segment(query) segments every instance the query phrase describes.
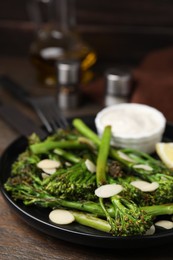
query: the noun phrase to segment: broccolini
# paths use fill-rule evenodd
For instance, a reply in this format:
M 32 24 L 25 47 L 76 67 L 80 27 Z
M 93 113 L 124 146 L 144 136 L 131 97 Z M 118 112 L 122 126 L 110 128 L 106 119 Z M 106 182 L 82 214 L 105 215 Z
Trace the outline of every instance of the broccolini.
M 18 158 L 14 163 L 12 167 L 12 172 L 10 177 L 5 184 L 5 188 L 11 195 L 14 200 L 22 200 L 25 205 L 34 205 L 48 208 L 49 210 L 55 208 L 64 208 L 70 210 L 78 223 L 106 232 L 110 233 L 115 236 L 121 236 L 140 235 L 145 234 L 153 223 L 156 216 L 167 214 L 173 214 L 172 176 L 172 172 L 158 160 L 146 154 L 130 149 L 117 149 L 110 147 L 110 128 L 106 126 L 105 135 L 101 138 L 84 124 L 80 119 L 74 119 L 73 124 L 75 129 L 61 130 L 42 141 L 35 135 L 29 138 L 29 145 L 26 150 Z M 122 185 L 123 189 L 120 193 L 114 195 L 109 198 L 98 198 L 95 194 L 95 188 L 108 183 L 117 183 Z M 43 179 L 42 170 L 37 167 L 38 161 L 48 158 L 62 162 L 60 167 L 51 175 Z M 131 180 L 141 179 L 150 182 L 157 181 L 160 187 L 153 192 L 143 192 L 131 185 Z M 96 165 L 96 173 L 90 172 L 84 162 L 88 159 Z M 115 176 L 112 172 L 109 167 L 112 162 L 118 165 Z

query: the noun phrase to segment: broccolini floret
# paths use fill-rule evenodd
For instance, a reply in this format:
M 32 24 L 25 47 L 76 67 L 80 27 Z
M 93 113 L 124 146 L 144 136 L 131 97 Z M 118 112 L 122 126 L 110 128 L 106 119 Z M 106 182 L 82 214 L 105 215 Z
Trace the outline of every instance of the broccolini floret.
M 65 169 L 61 169 L 56 171 L 56 173 L 55 173 L 49 177 L 45 178 L 43 182 L 44 189 L 49 193 L 59 198 L 72 200 L 95 200 L 96 198 L 94 194 L 94 191 L 96 187 L 96 176 L 88 170 L 85 164 L 86 163 L 82 161 Z
M 173 201 L 173 177 L 164 173 L 151 173 L 151 171 L 147 172 L 146 170 L 140 169 L 140 171 L 136 172 L 134 176 L 133 172 L 128 172 L 124 170 L 122 165 L 118 162 L 118 166 L 116 168 L 115 165 L 114 160 L 110 165 L 109 169 L 110 175 L 110 182 L 117 182 L 124 186 L 123 192 L 123 196 L 124 196 L 132 200 L 139 206 L 155 205 L 168 203 L 172 201 Z M 160 185 L 159 186 L 156 190 L 149 192 L 144 192 L 137 188 L 131 185 L 130 183 L 136 180 L 143 180 L 149 182 L 156 182 Z

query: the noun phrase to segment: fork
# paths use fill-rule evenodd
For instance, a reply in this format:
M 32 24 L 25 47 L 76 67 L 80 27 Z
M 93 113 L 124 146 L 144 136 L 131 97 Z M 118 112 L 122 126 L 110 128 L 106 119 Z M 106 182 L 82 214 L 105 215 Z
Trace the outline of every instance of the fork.
M 49 134 L 55 131 L 59 128 L 66 128 L 68 127 L 68 123 L 66 119 L 63 115 L 59 108 L 55 99 L 51 96 L 45 96 L 47 97 L 33 98 L 29 98 L 29 101 L 32 106 L 35 110 L 40 119 L 44 125 Z
M 42 122 L 48 133 L 52 133 L 58 129 L 59 128 L 65 128 L 69 125 L 66 119 L 63 115 L 59 108 L 55 98 L 56 97 L 50 96 L 32 97 L 30 94 L 17 83 L 12 80 L 8 77 L 4 75 L 0 77 L 0 84 L 9 92 L 16 98 L 23 102 L 24 103 L 32 107 L 35 111 Z

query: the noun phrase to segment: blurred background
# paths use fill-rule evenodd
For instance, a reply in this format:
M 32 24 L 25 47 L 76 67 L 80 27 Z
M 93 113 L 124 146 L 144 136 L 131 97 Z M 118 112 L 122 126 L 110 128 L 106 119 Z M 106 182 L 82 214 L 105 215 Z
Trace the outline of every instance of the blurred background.
M 172 16 L 173 6 L 173 2 L 170 0 L 165 1 L 161 0 L 148 0 L 144 1 L 132 0 L 123 0 L 119 1 L 115 0 L 81 0 L 72 1 L 75 6 L 74 13 L 69 15 L 66 9 L 65 14 L 69 24 L 65 24 L 61 16 L 61 27 L 66 30 L 68 28 L 80 36 L 89 54 L 95 55 L 90 57 L 92 73 L 87 73 L 83 79 L 84 83 L 90 83 L 102 76 L 109 67 L 128 67 L 135 71 L 134 75 L 148 55 L 153 52 L 159 52 L 173 47 L 173 20 Z M 38 16 L 37 8 L 38 2 L 42 2 L 42 5 L 46 5 L 51 1 L 47 0 L 5 0 L 0 2 L 0 67 L 1 73 L 8 73 L 15 79 L 29 87 L 38 84 L 52 85 L 55 83 L 50 80 L 44 81 L 41 75 L 38 75 L 39 65 L 39 60 L 37 56 L 38 45 L 38 35 L 39 27 L 45 20 Z M 102 83 L 98 82 L 95 88 L 96 92 L 91 91 L 91 95 L 97 96 L 98 92 L 103 92 Z M 154 103 L 146 98 L 142 102 L 150 104 L 160 109 L 159 105 Z M 49 10 L 48 19 L 52 18 L 52 10 Z M 84 88 L 84 94 L 90 95 L 89 91 Z M 140 83 L 140 78 L 137 72 L 136 80 Z M 160 107 L 162 111 L 165 112 L 165 108 Z M 87 55 L 83 54 L 82 61 Z M 44 51 L 44 55 L 48 55 L 48 53 Z M 168 119 L 173 120 L 169 115 Z M 161 58 L 157 60 L 161 62 Z M 138 96 L 140 102 L 140 94 Z M 135 98 L 135 102 L 139 100 Z M 57 14 L 54 14 L 55 19 Z
M 164 1 L 160 0 L 148 0 L 144 1 L 132 0 L 131 1 L 125 0 L 118 1 L 114 0 L 81 0 L 76 0 L 76 31 L 80 33 L 85 40 L 97 51 L 98 57 L 98 61 L 101 63 L 118 63 L 134 65 L 139 64 L 146 54 L 151 51 L 173 45 L 173 20 L 172 16 L 173 4 L 171 0 Z M 29 49 L 34 37 L 35 26 L 28 13 L 27 7 L 30 0 L 8 0 L 4 1 L 0 1 L 0 56 L 15 56 L 26 57 L 29 53 Z

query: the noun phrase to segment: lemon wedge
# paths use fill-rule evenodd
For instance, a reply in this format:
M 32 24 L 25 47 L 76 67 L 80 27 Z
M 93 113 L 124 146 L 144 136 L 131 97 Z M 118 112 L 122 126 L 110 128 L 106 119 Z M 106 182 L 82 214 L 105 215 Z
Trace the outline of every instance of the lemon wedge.
M 172 141 L 171 143 L 165 143 L 161 142 L 156 144 L 156 151 L 158 155 L 165 165 L 170 168 L 173 168 L 173 145 Z

